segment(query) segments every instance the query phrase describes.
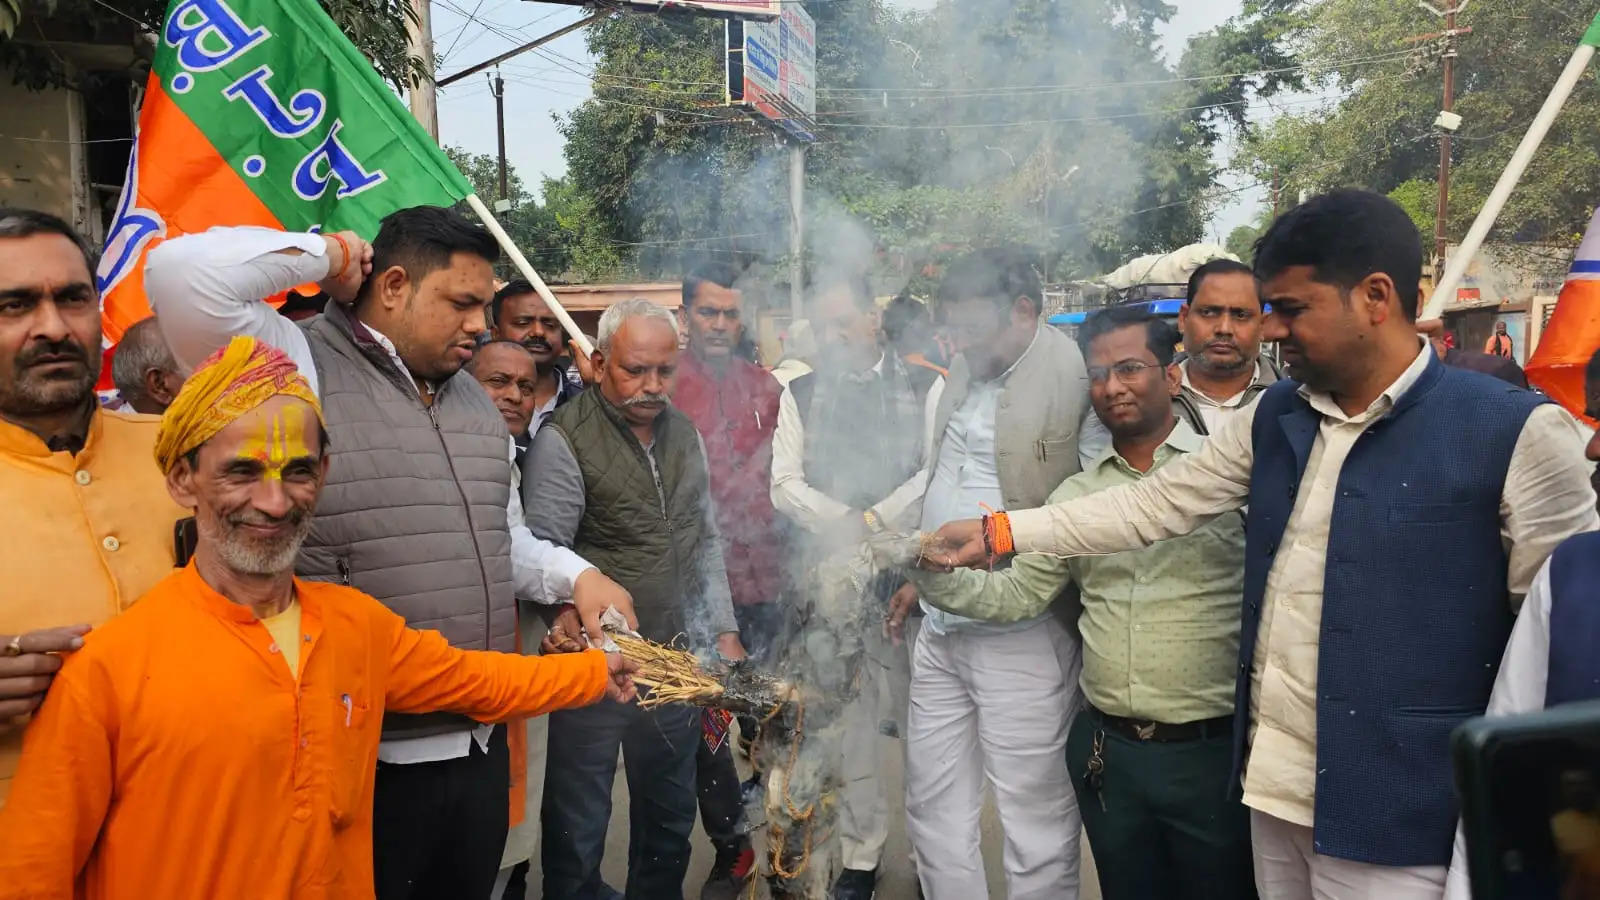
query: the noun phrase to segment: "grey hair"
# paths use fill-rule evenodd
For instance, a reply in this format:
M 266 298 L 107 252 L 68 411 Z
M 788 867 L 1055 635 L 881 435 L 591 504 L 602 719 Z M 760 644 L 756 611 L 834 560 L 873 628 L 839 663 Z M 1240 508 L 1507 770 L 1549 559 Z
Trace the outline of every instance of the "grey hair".
M 608 351 L 613 337 L 626 321 L 635 318 L 654 319 L 665 323 L 671 327 L 676 336 L 678 327 L 677 317 L 669 310 L 644 298 L 633 298 L 614 303 L 605 310 L 599 321 L 597 347 L 603 352 Z
M 151 315 L 129 327 L 118 343 L 112 357 L 112 379 L 123 399 L 130 401 L 145 394 L 145 373 L 152 368 L 177 373 L 177 363 L 161 332 L 155 317 Z

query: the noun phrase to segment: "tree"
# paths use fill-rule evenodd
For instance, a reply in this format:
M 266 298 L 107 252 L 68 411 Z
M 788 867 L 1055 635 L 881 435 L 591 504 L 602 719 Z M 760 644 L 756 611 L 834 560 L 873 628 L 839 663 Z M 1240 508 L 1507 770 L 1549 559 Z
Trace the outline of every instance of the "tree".
M 138 29 L 159 34 L 168 4 L 167 0 L 118 0 L 112 4 L 101 0 L 0 0 L 0 24 L 6 21 L 11 8 L 16 8 L 20 39 L 0 40 L 0 70 L 9 69 L 16 83 L 35 89 L 67 85 L 67 73 L 59 56 L 49 48 L 44 39 L 71 39 L 129 44 Z M 355 46 L 371 60 L 381 76 L 398 88 L 404 89 L 425 73 L 421 59 L 409 54 L 406 22 L 415 16 L 407 0 L 318 0 Z
M 1439 31 L 1440 20 L 1415 4 L 1376 4 L 1362 0 L 1324 0 L 1309 5 L 1287 39 L 1305 48 L 1303 60 L 1325 66 L 1319 85 L 1342 89 L 1346 96 L 1328 111 L 1279 119 L 1250 140 L 1237 162 L 1265 178 L 1275 168 L 1289 192 L 1353 185 L 1387 193 L 1407 208 L 1426 236 L 1432 233 L 1439 139 L 1431 124 L 1439 109 L 1442 81 L 1435 42 L 1407 43 L 1407 37 Z M 1472 33 L 1460 37 L 1456 73 L 1456 110 L 1465 121 L 1453 144 L 1447 236 L 1458 240 L 1466 231 L 1571 52 L 1587 21 L 1577 6 L 1538 0 L 1502 0 L 1468 5 L 1458 18 L 1458 27 L 1471 26 Z M 1571 97 L 1491 233 L 1491 240 L 1576 243 L 1600 196 L 1600 93 L 1587 81 Z

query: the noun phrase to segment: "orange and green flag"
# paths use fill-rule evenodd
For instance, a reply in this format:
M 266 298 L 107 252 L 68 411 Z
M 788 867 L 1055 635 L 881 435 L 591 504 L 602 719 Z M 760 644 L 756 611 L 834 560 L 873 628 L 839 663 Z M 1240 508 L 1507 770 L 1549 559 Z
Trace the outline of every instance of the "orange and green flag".
M 143 289 L 144 255 L 161 240 L 222 225 L 257 225 L 293 231 L 351 230 L 370 236 L 387 213 L 417 204 L 451 205 L 472 193 L 472 188 L 315 0 L 173 0 L 159 36 L 124 188 L 97 273 L 106 345 L 111 348 L 129 326 L 151 313 Z

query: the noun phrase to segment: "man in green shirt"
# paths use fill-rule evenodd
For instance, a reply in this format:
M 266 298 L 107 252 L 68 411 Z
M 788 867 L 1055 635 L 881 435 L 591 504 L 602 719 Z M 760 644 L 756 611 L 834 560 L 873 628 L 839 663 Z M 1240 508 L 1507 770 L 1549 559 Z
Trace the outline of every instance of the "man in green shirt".
M 1081 593 L 1082 691 L 1087 706 L 1075 717 L 1067 741 L 1067 759 L 1105 900 L 1139 900 L 1155 897 L 1235 899 L 1255 897 L 1247 810 L 1228 793 L 1233 705 L 1243 587 L 1244 536 L 1241 516 L 1227 513 L 1189 535 L 1139 550 L 1105 556 L 1062 559 L 1044 554 L 1021 554 L 1004 570 L 912 574 L 924 601 L 952 613 L 995 622 L 1024 620 L 1042 613 L 1070 581 Z M 1113 307 L 1090 316 L 1078 335 L 1088 363 L 1093 408 L 1114 438 L 1112 450 L 1055 489 L 1051 504 L 1136 480 L 1201 445 L 1202 438 L 1174 415 L 1172 399 L 1181 389 L 1181 372 L 1172 362 L 1178 334 L 1162 320 L 1137 310 Z

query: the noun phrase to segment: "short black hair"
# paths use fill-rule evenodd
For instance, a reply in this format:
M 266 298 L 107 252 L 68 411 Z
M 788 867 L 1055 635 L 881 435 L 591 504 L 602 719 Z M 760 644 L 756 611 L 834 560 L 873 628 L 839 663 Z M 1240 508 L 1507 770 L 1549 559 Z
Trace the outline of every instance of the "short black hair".
M 1215 275 L 1238 273 L 1254 276 L 1254 271 L 1250 266 L 1238 261 L 1224 257 L 1211 260 L 1198 267 L 1189 277 L 1186 288 L 1185 303 L 1192 303 L 1205 278 Z
M 56 234 L 68 238 L 78 249 L 83 256 L 88 271 L 93 278 L 97 270 L 98 255 L 69 223 L 57 216 L 46 212 L 24 208 L 0 206 L 0 239 L 19 239 L 41 234 Z
M 885 335 L 890 341 L 899 341 L 913 325 L 919 322 L 931 322 L 930 314 L 925 304 L 913 298 L 908 294 L 903 292 L 891 299 L 885 308 L 882 327 Z
M 1350 290 L 1363 279 L 1377 272 L 1385 272 L 1394 283 L 1404 315 L 1414 321 L 1417 313 L 1422 261 L 1421 237 L 1414 223 L 1399 205 L 1381 194 L 1355 189 L 1339 189 L 1313 198 L 1277 218 L 1255 244 L 1254 273 L 1264 281 L 1295 265 L 1311 266 L 1315 280 Z
M 714 260 L 697 265 L 684 276 L 682 282 L 682 305 L 684 309 L 690 308 L 701 285 L 708 283 L 732 290 L 739 274 L 732 265 Z
M 1096 311 L 1087 316 L 1078 333 L 1078 342 L 1084 357 L 1088 356 L 1091 343 L 1095 339 L 1126 327 L 1143 326 L 1146 330 L 1146 345 L 1161 366 L 1165 367 L 1171 365 L 1175 357 L 1179 334 L 1169 322 L 1162 318 L 1135 306 L 1122 305 L 1104 308 Z
M 1600 386 L 1600 349 L 1597 349 L 1590 358 L 1585 368 L 1586 390 L 1592 390 Z
M 865 273 L 840 270 L 825 273 L 814 277 L 808 293 L 813 300 L 822 293 L 836 289 L 841 289 L 848 292 L 858 309 L 865 312 L 871 312 L 876 307 L 876 299 L 869 276 Z
M 494 324 L 499 324 L 503 305 L 506 299 L 531 293 L 537 292 L 530 282 L 522 279 L 516 279 L 509 282 L 496 292 L 491 302 L 491 317 Z
M 497 262 L 501 253 L 493 235 L 454 211 L 438 206 L 416 206 L 395 211 L 382 218 L 377 236 L 372 241 L 374 275 L 397 265 L 403 267 L 413 282 L 418 282 L 436 270 L 448 267 L 455 253 L 469 253 L 492 263 Z
M 1003 310 L 1009 310 L 1017 297 L 1026 297 L 1034 303 L 1036 313 L 1043 311 L 1043 285 L 1038 272 L 1025 254 L 1011 249 L 990 248 L 972 252 L 959 258 L 948 266 L 938 289 L 937 298 L 941 304 L 976 298 L 992 299 Z

